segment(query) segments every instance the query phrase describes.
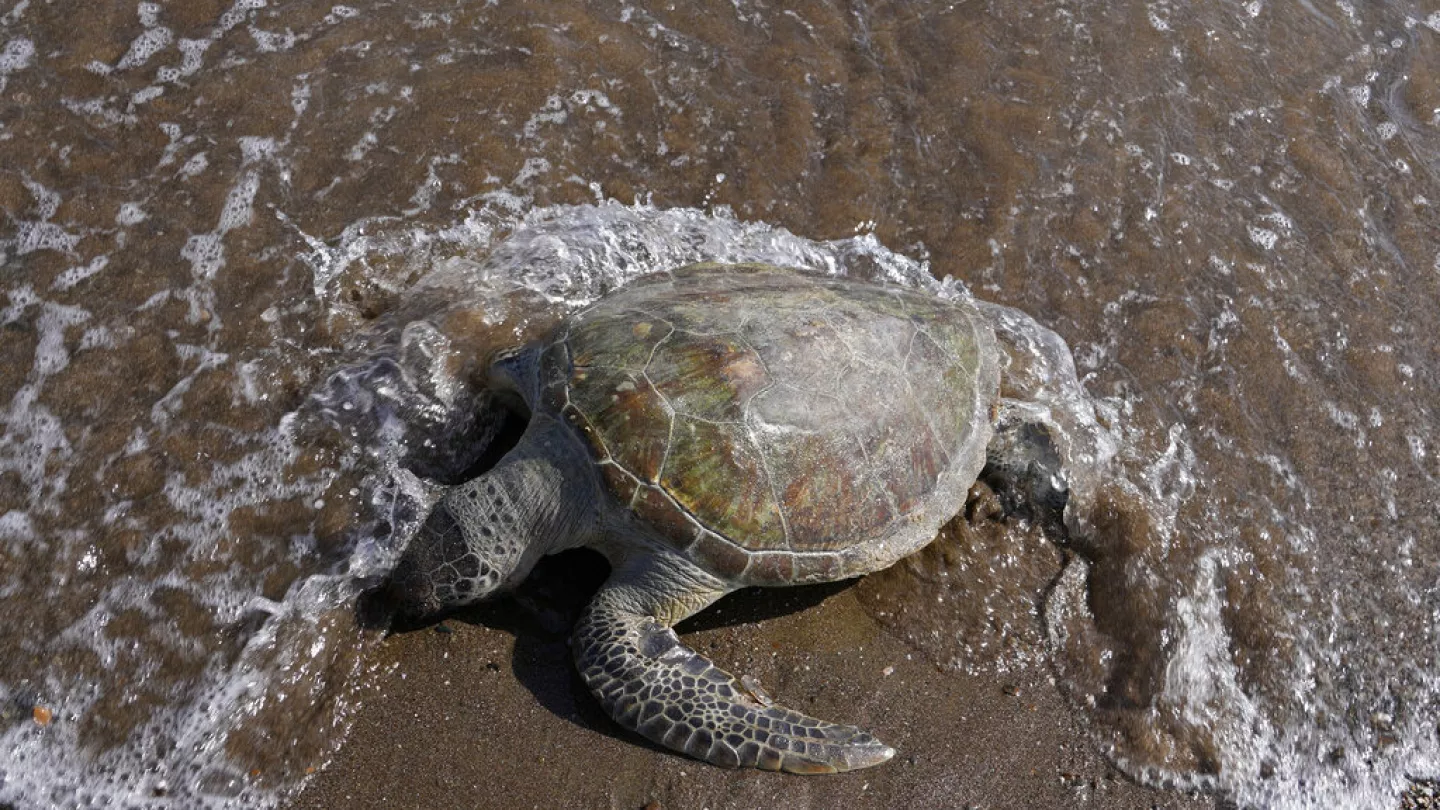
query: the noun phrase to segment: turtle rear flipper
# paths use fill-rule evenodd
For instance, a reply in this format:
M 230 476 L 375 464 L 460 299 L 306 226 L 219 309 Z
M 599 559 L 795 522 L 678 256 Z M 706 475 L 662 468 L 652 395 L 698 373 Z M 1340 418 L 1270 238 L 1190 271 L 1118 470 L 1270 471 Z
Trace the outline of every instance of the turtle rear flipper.
M 1042 525 L 1061 531 L 1064 527 L 1064 512 L 1069 499 L 1069 486 L 1060 447 L 1056 439 L 1058 428 L 1047 416 L 1046 409 L 1025 403 L 1008 401 L 1002 403 L 980 478 L 999 495 L 1006 513 L 1037 521 Z
M 754 697 L 739 680 L 681 642 L 669 626 L 712 603 L 728 590 L 693 566 L 669 555 L 656 555 L 619 568 L 594 599 L 575 630 L 574 652 L 581 675 L 609 714 L 620 724 L 666 747 L 717 765 L 803 773 L 832 773 L 877 765 L 893 757 L 894 750 L 860 728 L 823 721 L 777 704 L 768 704 Z

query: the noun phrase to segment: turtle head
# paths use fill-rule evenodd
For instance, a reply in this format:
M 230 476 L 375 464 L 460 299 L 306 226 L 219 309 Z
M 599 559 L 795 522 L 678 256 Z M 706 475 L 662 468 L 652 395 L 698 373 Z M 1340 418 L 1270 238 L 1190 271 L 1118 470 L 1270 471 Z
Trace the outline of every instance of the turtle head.
M 393 572 L 385 589 L 387 598 L 402 618 L 417 619 L 460 607 L 503 592 L 523 578 L 534 561 L 527 550 L 516 513 L 498 483 L 483 476 L 449 491 L 436 505 L 421 528 L 411 540 Z
M 521 582 L 543 555 L 579 545 L 595 516 L 592 467 L 586 452 L 569 437 L 568 427 L 551 417 L 536 416 L 516 447 L 484 475 L 447 490 L 408 545 L 385 587 L 384 602 L 394 607 L 403 619 L 418 619 L 506 592 Z

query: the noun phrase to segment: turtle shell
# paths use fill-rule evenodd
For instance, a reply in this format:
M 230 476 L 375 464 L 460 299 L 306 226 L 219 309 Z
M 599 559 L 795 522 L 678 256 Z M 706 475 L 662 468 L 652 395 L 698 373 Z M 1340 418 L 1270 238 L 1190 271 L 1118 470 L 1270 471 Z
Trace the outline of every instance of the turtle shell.
M 912 290 L 759 265 L 695 265 L 628 286 L 576 315 L 544 354 L 545 406 L 560 413 L 584 438 L 611 493 L 657 530 L 662 540 L 720 575 L 746 584 L 782 584 L 833 579 L 882 567 L 922 544 L 963 506 L 964 494 L 983 462 L 998 385 L 993 332 L 973 307 Z

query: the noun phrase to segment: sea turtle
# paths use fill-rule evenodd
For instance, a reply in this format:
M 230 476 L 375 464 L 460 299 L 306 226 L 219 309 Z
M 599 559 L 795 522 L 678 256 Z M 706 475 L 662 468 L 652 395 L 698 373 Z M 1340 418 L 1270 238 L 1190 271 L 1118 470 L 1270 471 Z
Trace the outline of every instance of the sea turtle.
M 584 545 L 601 551 L 613 570 L 573 630 L 572 649 L 583 679 L 616 722 L 672 749 L 719 765 L 808 773 L 845 771 L 884 763 L 895 751 L 861 728 L 826 722 L 774 703 L 684 644 L 670 627 L 738 588 L 833 581 L 883 569 L 933 540 L 941 524 L 958 513 L 985 460 L 999 395 L 999 354 L 993 329 L 975 306 L 908 289 L 761 265 L 694 265 L 632 283 L 571 317 L 552 338 L 505 357 L 494 366 L 496 384 L 523 398 L 531 419 L 518 445 L 489 472 L 445 492 L 397 565 L 388 587 L 404 613 L 418 617 L 500 593 L 521 581 L 541 556 Z

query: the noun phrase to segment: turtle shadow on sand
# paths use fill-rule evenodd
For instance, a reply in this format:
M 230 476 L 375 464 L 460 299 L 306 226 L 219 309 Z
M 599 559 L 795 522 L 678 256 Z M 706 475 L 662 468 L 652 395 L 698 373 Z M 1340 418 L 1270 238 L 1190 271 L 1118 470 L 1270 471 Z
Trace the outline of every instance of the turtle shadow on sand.
M 502 631 L 514 638 L 510 674 L 549 712 L 576 725 L 621 741 L 676 756 L 680 755 L 614 723 L 589 690 L 573 664 L 569 643 L 570 635 L 583 610 L 610 572 L 603 555 L 588 549 L 576 549 L 542 559 L 516 591 L 506 597 L 419 620 L 397 616 L 380 588 L 365 594 L 357 610 L 365 625 L 394 634 L 449 632 L 449 625 L 461 623 Z M 721 629 L 765 621 L 806 610 L 853 586 L 859 579 L 779 589 L 749 588 L 728 595 L 712 609 L 687 619 L 675 628 L 683 634 Z

